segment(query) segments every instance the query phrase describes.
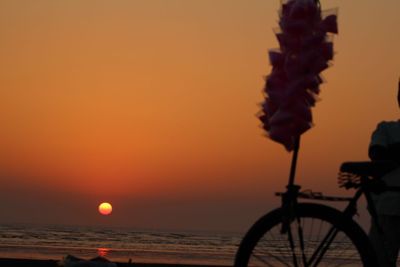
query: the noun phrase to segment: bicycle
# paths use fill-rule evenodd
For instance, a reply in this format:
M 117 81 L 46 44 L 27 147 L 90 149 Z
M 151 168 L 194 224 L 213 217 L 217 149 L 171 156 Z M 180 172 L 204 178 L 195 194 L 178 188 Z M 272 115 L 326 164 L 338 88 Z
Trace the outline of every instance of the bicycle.
M 286 192 L 275 194 L 282 197 L 282 206 L 268 213 L 259 219 L 249 230 L 239 246 L 234 263 L 234 267 L 256 266 L 261 264 L 267 266 L 358 266 L 375 267 L 379 266 L 374 251 L 367 235 L 353 219 L 357 212 L 357 201 L 365 194 L 368 206 L 368 210 L 377 227 L 381 231 L 374 203 L 372 199 L 372 193 L 378 194 L 385 191 L 400 191 L 400 187 L 389 187 L 378 177 L 398 166 L 390 162 L 351 162 L 343 163 L 340 169 L 339 186 L 348 189 L 354 188 L 356 191 L 353 197 L 335 197 L 325 196 L 321 193 L 314 193 L 310 191 L 300 192 L 300 186 L 294 184 L 294 180 L 299 142 L 297 141 L 293 156 L 292 164 Z M 316 200 L 339 201 L 346 201 L 349 205 L 342 211 L 326 205 L 312 203 L 298 203 L 299 198 Z

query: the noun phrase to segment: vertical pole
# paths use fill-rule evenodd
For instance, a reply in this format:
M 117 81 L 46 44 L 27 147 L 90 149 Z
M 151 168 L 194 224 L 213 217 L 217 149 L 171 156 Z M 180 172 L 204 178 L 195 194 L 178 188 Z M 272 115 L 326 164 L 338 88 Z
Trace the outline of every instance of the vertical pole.
M 282 196 L 282 207 L 283 211 L 282 224 L 281 233 L 286 233 L 290 228 L 290 224 L 294 216 L 294 210 L 297 200 L 298 193 L 301 187 L 294 184 L 296 169 L 298 155 L 300 140 L 300 135 L 295 138 L 292 160 L 290 171 L 289 181 L 287 186 L 287 190 Z M 289 234 L 289 239 L 291 238 Z M 297 266 L 297 264 L 294 265 Z M 289 241 L 292 242 L 294 241 Z
M 400 106 L 400 79 L 399 77 L 398 86 L 398 92 L 397 96 L 399 108 Z
M 295 140 L 293 154 L 290 171 L 288 187 L 290 187 L 294 185 L 295 176 L 297 163 L 298 153 L 300 145 L 300 136 L 297 136 Z

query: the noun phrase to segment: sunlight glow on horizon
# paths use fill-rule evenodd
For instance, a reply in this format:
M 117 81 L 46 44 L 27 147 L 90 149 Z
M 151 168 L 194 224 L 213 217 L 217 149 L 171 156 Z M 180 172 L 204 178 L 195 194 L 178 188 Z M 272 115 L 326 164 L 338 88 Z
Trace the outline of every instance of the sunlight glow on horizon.
M 55 204 L 66 206 L 70 215 L 77 209 L 82 216 L 58 216 L 60 221 L 96 222 L 97 217 L 85 215 L 101 199 L 112 199 L 114 205 L 118 205 L 118 214 L 113 214 L 111 223 L 150 225 L 156 221 L 174 227 L 186 223 L 193 226 L 238 228 L 278 201 L 272 193 L 283 189 L 287 179 L 291 156 L 279 145 L 264 137 L 256 114 L 262 101 L 263 76 L 269 74 L 268 50 L 279 46 L 272 30 L 277 27 L 279 1 L 206 0 L 72 1 L 42 0 L 40 4 L 34 2 L 4 1 L 0 2 L 0 54 L 3 63 L 0 68 L 0 199 L 10 204 L 0 209 L 6 220 L 57 220 Z M 336 176 L 341 161 L 367 159 L 367 148 L 370 136 L 378 121 L 398 119 L 400 114 L 396 101 L 396 90 L 400 67 L 399 0 L 389 0 L 382 2 L 370 0 L 360 1 L 320 0 L 323 8 L 339 8 L 339 34 L 335 39 L 335 57 L 332 67 L 322 74 L 327 82 L 321 85 L 321 100 L 313 111 L 315 127 L 303 136 L 299 155 L 298 182 L 306 188 L 342 194 L 346 193 L 336 187 Z M 44 207 L 42 212 L 21 214 L 25 204 L 38 202 Z M 162 214 L 177 212 L 176 219 L 162 220 Z M 126 219 L 127 214 L 141 214 L 134 222 Z M 234 220 L 237 214 L 244 211 L 242 219 Z

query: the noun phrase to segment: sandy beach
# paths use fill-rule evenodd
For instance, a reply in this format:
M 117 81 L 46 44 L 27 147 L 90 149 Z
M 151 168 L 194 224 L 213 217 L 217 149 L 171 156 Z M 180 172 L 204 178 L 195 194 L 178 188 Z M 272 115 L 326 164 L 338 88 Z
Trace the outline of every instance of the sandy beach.
M 54 267 L 58 266 L 58 260 L 47 260 L 25 259 L 3 258 L 0 258 L 0 266 L 5 267 Z M 157 264 L 147 263 L 123 263 L 117 262 L 117 266 L 128 267 L 128 266 L 141 267 L 223 267 L 219 265 L 198 265 L 176 264 L 163 264 L 155 263 Z

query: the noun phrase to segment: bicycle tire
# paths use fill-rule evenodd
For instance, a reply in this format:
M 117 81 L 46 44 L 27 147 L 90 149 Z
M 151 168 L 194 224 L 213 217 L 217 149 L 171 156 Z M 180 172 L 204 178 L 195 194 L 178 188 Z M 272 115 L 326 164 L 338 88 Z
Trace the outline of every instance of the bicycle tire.
M 311 203 L 298 203 L 295 212 L 295 217 L 290 224 L 289 231 L 285 234 L 280 233 L 283 215 L 284 213 L 282 208 L 275 209 L 261 218 L 252 226 L 243 239 L 237 251 L 235 259 L 234 267 L 242 267 L 263 265 L 268 266 L 353 266 L 375 267 L 378 266 L 376 256 L 367 236 L 358 224 L 352 219 L 336 209 L 323 205 Z M 313 231 L 315 222 L 315 227 L 327 224 L 327 229 L 337 230 L 337 234 L 331 245 L 325 252 L 321 261 L 314 260 L 313 264 L 310 263 L 317 247 L 323 242 L 319 239 L 326 235 L 320 235 L 320 233 L 307 235 L 308 231 Z M 290 231 L 292 238 L 295 234 L 293 229 L 297 229 L 297 235 L 293 239 L 298 239 L 291 243 L 297 246 L 293 249 L 291 248 L 288 236 Z M 309 222 L 313 224 L 310 226 L 306 226 Z M 302 235 L 303 242 L 298 237 Z M 300 232 L 299 225 L 303 228 Z M 303 249 L 299 248 L 303 243 Z M 278 231 L 273 234 L 272 231 Z M 276 233 L 278 237 L 274 236 Z

